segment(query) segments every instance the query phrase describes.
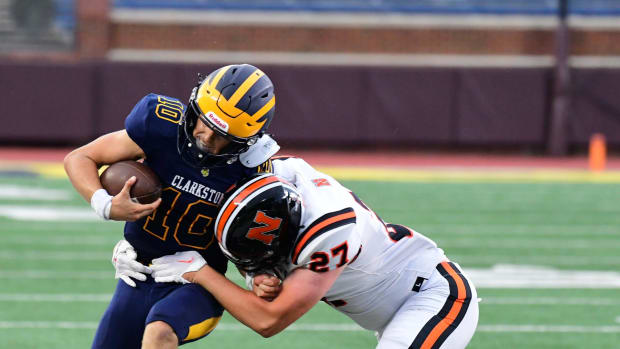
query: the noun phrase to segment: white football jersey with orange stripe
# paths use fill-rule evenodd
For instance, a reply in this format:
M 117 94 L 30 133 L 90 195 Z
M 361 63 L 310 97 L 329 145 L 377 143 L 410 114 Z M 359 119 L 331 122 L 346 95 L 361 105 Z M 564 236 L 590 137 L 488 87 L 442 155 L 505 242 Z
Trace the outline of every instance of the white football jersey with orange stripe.
M 350 191 L 331 177 L 314 169 L 303 160 L 298 158 L 273 159 L 273 172 L 295 185 L 303 200 L 302 229 L 295 245 L 290 270 L 303 267 L 319 272 L 324 272 L 345 265 L 345 269 L 326 294 L 325 301 L 351 318 L 364 328 L 380 332 L 412 293 L 412 288 L 419 277 L 428 279 L 439 263 L 446 259 L 443 251 L 430 239 L 404 226 L 385 224 Z

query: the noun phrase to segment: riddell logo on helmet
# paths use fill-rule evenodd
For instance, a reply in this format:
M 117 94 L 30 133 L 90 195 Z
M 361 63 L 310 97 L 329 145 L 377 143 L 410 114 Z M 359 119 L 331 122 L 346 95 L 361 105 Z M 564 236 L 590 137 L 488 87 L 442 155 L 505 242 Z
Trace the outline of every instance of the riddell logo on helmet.
M 217 116 L 214 112 L 210 111 L 204 115 L 215 125 L 220 129 L 226 132 L 229 130 L 229 125 L 223 120 Z

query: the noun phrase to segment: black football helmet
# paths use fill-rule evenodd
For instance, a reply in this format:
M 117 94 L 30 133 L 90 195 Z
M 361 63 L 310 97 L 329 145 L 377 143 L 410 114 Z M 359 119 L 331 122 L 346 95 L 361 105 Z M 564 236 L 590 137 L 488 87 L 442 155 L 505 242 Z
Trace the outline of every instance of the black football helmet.
M 209 74 L 206 78 L 200 79 L 198 84 L 192 91 L 186 110 L 179 123 L 177 142 L 178 152 L 186 163 L 198 168 L 211 168 L 233 163 L 244 152 L 262 136 L 272 121 L 275 111 L 275 102 L 274 87 L 268 76 L 256 67 L 248 64 L 226 66 L 218 69 Z M 212 154 L 199 149 L 193 136 L 193 132 L 197 122 L 203 122 L 217 134 L 227 138 L 230 142 L 220 154 Z
M 225 197 L 215 222 L 215 231 L 216 237 L 222 250 L 229 260 L 242 270 L 249 273 L 272 272 L 282 279 L 287 275 L 287 264 L 291 261 L 292 250 L 300 228 L 302 205 L 301 197 L 293 185 L 273 174 L 258 174 L 245 179 L 236 185 Z

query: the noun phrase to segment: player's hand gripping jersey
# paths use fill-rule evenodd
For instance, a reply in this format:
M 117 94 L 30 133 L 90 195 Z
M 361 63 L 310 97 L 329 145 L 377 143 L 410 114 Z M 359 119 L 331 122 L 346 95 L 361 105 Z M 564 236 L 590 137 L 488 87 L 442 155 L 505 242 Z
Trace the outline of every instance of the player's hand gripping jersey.
M 268 163 L 255 168 L 244 167 L 239 161 L 227 166 L 213 168 L 208 171 L 191 167 L 180 158 L 177 149 L 177 125 L 186 107 L 177 99 L 160 95 L 150 94 L 138 102 L 126 119 L 125 128 L 131 139 L 142 148 L 146 155 L 145 163 L 158 175 L 162 183 L 162 201 L 158 208 L 149 216 L 134 222 L 127 222 L 124 230 L 125 238 L 137 251 L 139 260 L 147 264 L 151 259 L 180 251 L 193 250 L 200 252 L 210 265 L 221 272 L 225 271 L 227 262 L 214 239 L 211 231 L 213 222 L 217 214 L 217 207 L 228 188 L 242 178 L 257 172 L 261 166 L 269 167 Z
M 301 159 L 297 158 L 273 159 L 274 173 L 294 184 L 303 199 L 303 205 L 301 221 L 302 228 L 294 247 L 289 271 L 303 266 L 317 272 L 324 272 L 345 265 L 345 269 L 327 293 L 324 300 L 329 304 L 347 315 L 364 328 L 371 330 L 381 330 L 411 294 L 412 288 L 418 278 L 428 279 L 439 263 L 446 259 L 443 251 L 430 239 L 404 226 L 385 223 L 350 191 L 331 177 L 314 169 Z

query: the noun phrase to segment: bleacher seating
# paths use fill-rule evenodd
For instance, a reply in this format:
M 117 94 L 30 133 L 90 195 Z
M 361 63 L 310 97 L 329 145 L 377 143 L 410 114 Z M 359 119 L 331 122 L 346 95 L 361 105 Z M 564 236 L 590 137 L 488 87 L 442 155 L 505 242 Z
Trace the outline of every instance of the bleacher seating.
M 70 49 L 74 40 L 74 31 L 76 26 L 75 7 L 75 0 L 53 0 L 51 7 L 53 12 L 49 14 L 35 13 L 31 12 L 36 10 L 45 11 L 35 6 L 37 3 L 33 1 L 29 2 L 33 7 L 28 9 L 31 19 L 26 21 L 20 25 L 11 10 L 17 0 L 0 0 L 0 52 L 7 52 L 25 50 L 59 50 Z M 51 16 L 48 23 L 44 17 Z M 36 24 L 37 21 L 44 24 Z

